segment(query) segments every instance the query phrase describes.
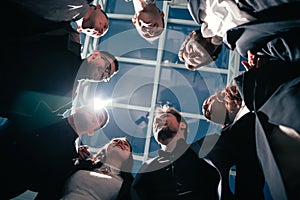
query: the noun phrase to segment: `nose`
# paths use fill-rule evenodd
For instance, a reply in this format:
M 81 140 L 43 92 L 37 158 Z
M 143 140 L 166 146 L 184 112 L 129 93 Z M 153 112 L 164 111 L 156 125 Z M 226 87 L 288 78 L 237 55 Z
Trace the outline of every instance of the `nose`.
M 118 144 L 123 144 L 123 141 L 122 140 L 118 140 L 117 143 Z
M 121 145 L 123 147 L 126 145 L 124 143 L 126 142 L 120 139 L 118 140 L 117 140 L 116 144 L 119 145 Z

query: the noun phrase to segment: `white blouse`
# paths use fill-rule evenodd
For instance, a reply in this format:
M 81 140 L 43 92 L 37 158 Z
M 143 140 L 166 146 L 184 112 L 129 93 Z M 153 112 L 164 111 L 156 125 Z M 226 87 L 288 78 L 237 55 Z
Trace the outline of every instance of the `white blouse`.
M 106 174 L 100 173 L 102 172 L 93 171 L 79 170 L 72 175 L 68 180 L 65 187 L 64 194 L 62 200 L 83 200 L 81 199 L 90 200 L 108 200 L 115 199 L 117 196 L 121 187 L 123 180 L 119 174 L 112 173 Z
M 236 116 L 234 120 L 234 122 L 235 122 L 241 118 L 243 116 L 249 112 L 250 112 L 250 111 L 245 104 L 245 103 L 243 100 L 242 103 L 241 107 Z
M 255 20 L 255 18 L 243 11 L 239 9 L 237 5 L 234 1 L 230 0 L 207 0 L 203 2 L 204 11 L 200 11 L 200 19 L 205 22 L 201 24 L 201 31 L 204 37 L 212 37 L 216 35 L 222 37 L 225 35 L 226 31 L 232 28 L 245 23 Z

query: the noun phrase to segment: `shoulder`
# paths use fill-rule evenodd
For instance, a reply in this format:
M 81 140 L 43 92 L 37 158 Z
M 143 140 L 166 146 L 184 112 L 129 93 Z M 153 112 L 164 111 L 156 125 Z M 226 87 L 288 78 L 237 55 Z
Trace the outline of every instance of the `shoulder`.
M 159 168 L 160 164 L 157 160 L 159 159 L 159 156 L 156 156 L 156 157 L 149 159 L 142 164 L 139 169 L 135 177 L 134 182 L 140 182 L 140 179 L 146 179 L 144 178 L 148 176 L 148 174 L 152 174 L 151 172 L 157 171 Z
M 206 156 L 212 149 L 215 145 L 219 139 L 220 135 L 218 134 L 209 134 L 211 135 L 207 135 L 199 140 L 191 144 L 190 147 L 198 156 L 198 157 L 202 158 Z
M 158 156 L 151 158 L 145 161 L 142 165 L 139 170 L 139 174 L 140 172 L 144 172 L 147 171 L 155 165 L 156 162 L 157 164 L 157 159 L 160 157 Z

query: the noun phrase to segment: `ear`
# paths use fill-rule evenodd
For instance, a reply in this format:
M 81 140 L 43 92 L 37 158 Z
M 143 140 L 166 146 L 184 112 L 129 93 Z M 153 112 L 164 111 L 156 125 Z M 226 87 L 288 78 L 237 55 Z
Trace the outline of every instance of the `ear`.
M 186 123 L 184 122 L 180 122 L 179 126 L 180 126 L 181 129 L 186 129 L 187 127 Z
M 165 12 L 161 11 L 160 12 L 161 17 L 164 17 L 164 13 Z
M 132 22 L 135 26 L 137 19 L 136 15 L 135 14 L 134 17 L 132 18 Z
M 192 38 L 196 36 L 197 34 L 195 30 L 194 29 L 190 35 L 190 38 Z
M 101 11 L 102 8 L 100 4 L 99 3 L 96 7 L 96 9 L 100 9 Z
M 213 59 L 211 60 L 215 61 L 217 58 L 217 57 L 218 56 L 214 55 L 210 57 Z

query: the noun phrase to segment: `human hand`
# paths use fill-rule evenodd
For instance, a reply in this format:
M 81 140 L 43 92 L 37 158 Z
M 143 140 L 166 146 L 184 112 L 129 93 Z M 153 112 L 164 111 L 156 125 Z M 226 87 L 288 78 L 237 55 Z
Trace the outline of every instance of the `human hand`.
M 79 146 L 78 150 L 79 158 L 80 159 L 84 160 L 85 159 L 89 158 L 91 154 L 89 150 L 89 146 L 85 145 L 81 145 L 83 146 Z
M 253 67 L 255 68 L 259 68 L 260 57 L 256 55 L 249 50 L 247 52 L 248 57 L 248 61 L 243 61 L 241 62 L 245 68 L 246 70 L 247 71 L 253 68 Z

